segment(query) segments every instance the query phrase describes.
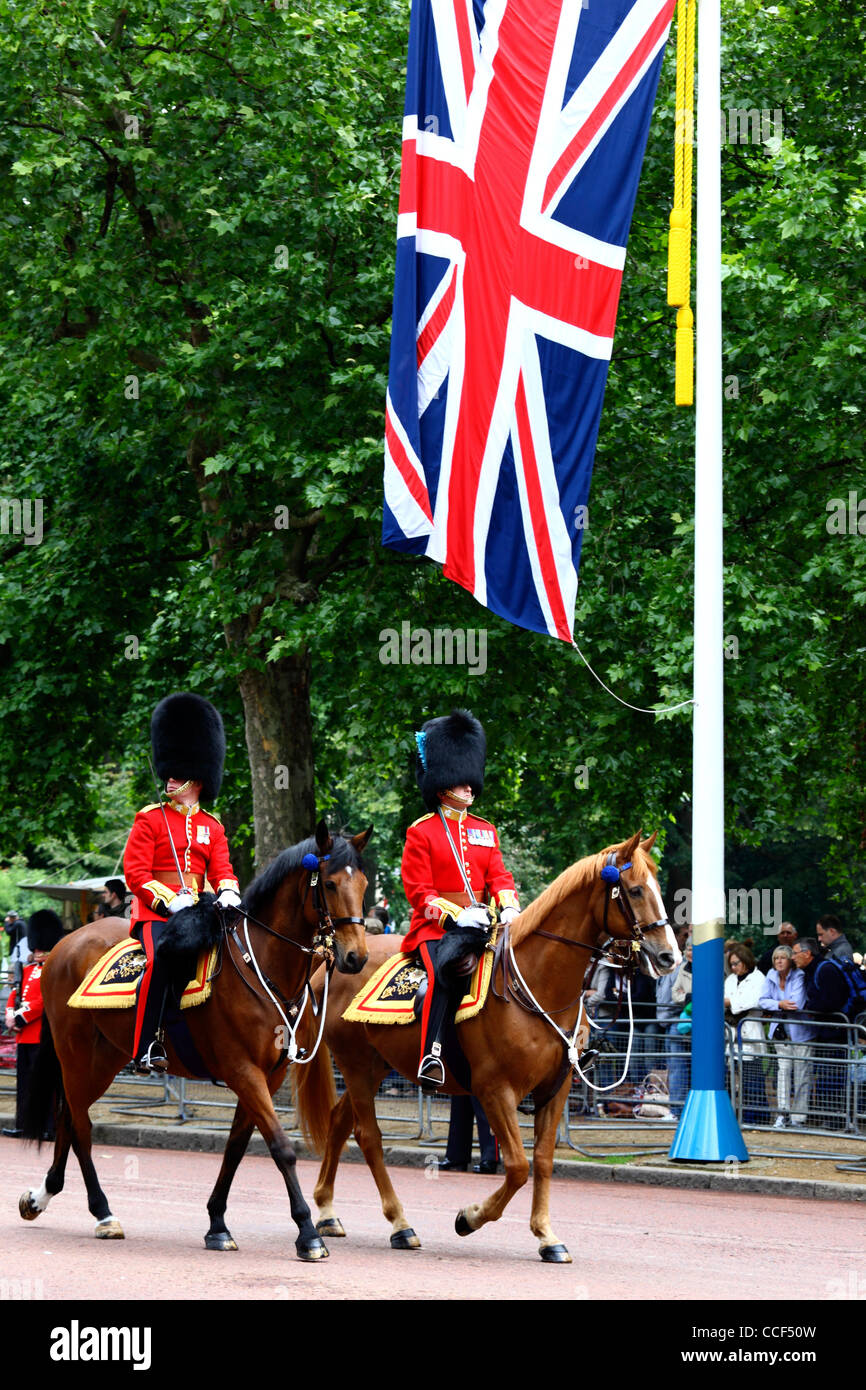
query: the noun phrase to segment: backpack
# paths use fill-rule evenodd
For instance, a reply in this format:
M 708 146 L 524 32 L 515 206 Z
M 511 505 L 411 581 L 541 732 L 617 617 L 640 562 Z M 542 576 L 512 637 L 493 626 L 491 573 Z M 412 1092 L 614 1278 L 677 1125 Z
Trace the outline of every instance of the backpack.
M 823 963 L 831 963 L 839 969 L 844 977 L 848 993 L 847 998 L 841 1009 L 852 1022 L 860 1013 L 866 1013 L 866 972 L 852 960 L 843 958 L 830 957 Z

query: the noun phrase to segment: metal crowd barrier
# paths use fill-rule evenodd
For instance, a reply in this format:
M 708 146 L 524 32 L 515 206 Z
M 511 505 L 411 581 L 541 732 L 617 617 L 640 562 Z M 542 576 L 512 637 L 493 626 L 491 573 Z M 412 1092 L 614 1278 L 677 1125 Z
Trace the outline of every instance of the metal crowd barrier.
M 866 1013 L 852 1024 L 844 1015 L 827 1016 L 801 1012 L 786 1022 L 805 1024 L 822 1031 L 822 1039 L 798 1044 L 769 1040 L 769 1023 L 785 1020 L 785 1013 L 754 1011 L 724 1026 L 727 1083 L 740 1127 L 760 1130 L 783 1128 L 786 1132 L 866 1138 Z M 678 1121 L 691 1081 L 691 1034 L 676 1033 L 674 1021 L 653 1017 L 637 1020 L 629 1063 L 625 1068 L 628 1022 L 621 1020 L 601 1036 L 600 1055 L 588 1078 L 599 1088 L 621 1080 L 613 1089 L 595 1090 L 584 1081 L 574 1081 L 566 1110 L 566 1144 L 585 1152 L 587 1131 L 672 1128 Z M 742 1038 L 742 1024 L 751 1018 L 760 1020 L 764 1038 L 752 1041 Z M 619 1141 L 598 1141 L 592 1149 L 612 1149 Z M 634 1152 L 637 1146 L 631 1144 L 622 1152 Z
M 737 1023 L 734 1054 L 736 1077 L 735 1107 L 739 1124 L 752 1128 L 775 1127 L 814 1133 L 836 1133 L 866 1137 L 866 1027 L 863 1022 L 850 1022 L 843 1014 L 820 1016 L 802 1011 L 794 1019 L 782 1012 L 752 1011 Z M 800 1042 L 744 1039 L 741 1035 L 744 1021 L 758 1019 L 764 1026 L 772 1021 L 804 1025 L 821 1033 L 823 1037 Z

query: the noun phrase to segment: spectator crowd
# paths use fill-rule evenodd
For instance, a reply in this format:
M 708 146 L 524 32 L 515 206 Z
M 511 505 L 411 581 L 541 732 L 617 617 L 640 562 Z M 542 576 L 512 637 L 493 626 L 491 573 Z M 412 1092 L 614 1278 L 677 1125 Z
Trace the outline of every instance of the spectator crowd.
M 792 922 L 782 922 L 758 959 L 751 941 L 725 941 L 724 1011 L 732 1070 L 744 1125 L 774 1124 L 775 1129 L 844 1126 L 850 1086 L 856 1082 L 852 1061 L 862 1053 L 866 1027 L 856 1032 L 851 1026 L 861 1014 L 866 1025 L 866 971 L 836 916 L 826 913 L 817 922 L 814 937 L 801 938 Z M 593 1046 L 600 1051 L 595 1084 L 613 1090 L 612 1101 L 604 1091 L 596 1094 L 602 1113 L 656 1115 L 659 1108 L 638 1102 L 663 1099 L 664 1118 L 679 1118 L 691 1083 L 692 941 L 688 926 L 675 932 L 684 958 L 672 973 L 656 981 L 640 974 L 633 978 L 631 992 L 634 1029 L 628 1063 L 629 1009 L 622 992 L 622 972 L 607 963 L 589 969 L 584 1000 L 598 1030 L 593 1033 Z

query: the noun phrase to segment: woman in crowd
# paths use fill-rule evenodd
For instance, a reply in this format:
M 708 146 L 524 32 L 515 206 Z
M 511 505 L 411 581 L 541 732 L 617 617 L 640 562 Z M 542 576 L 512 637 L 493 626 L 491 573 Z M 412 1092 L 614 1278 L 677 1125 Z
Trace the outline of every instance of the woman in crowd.
M 806 1124 L 811 1078 L 811 1070 L 807 1055 L 814 1030 L 804 1023 L 794 1021 L 784 1015 L 804 1009 L 806 988 L 803 971 L 795 966 L 791 947 L 782 943 L 773 950 L 772 963 L 760 1000 L 761 1008 L 779 1014 L 770 1024 L 769 1036 L 774 1044 L 778 1060 L 777 1081 L 777 1101 L 778 1111 L 775 1128 L 801 1127 Z
M 754 953 L 743 943 L 737 943 L 729 953 L 730 974 L 726 978 L 724 986 L 726 1020 L 739 1024 L 742 1047 L 742 1082 L 743 1122 L 747 1124 L 765 1124 L 769 1119 L 763 1069 L 765 1038 L 763 1026 L 758 1018 L 744 1017 L 752 1011 L 758 1009 L 766 981 L 765 977 L 756 967 Z

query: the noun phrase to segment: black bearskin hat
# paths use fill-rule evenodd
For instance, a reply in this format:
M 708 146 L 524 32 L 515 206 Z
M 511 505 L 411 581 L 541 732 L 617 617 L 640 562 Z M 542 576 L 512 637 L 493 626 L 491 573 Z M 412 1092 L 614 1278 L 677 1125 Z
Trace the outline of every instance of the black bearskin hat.
M 428 720 L 416 736 L 418 755 L 416 766 L 416 777 L 425 805 L 431 810 L 435 810 L 439 803 L 437 793 L 457 785 L 468 784 L 477 798 L 483 790 L 486 755 L 486 739 L 481 723 L 467 710 L 454 710 L 450 715 Z
M 154 710 L 151 721 L 151 740 L 155 767 L 158 777 L 164 782 L 173 777 L 181 781 L 192 780 L 202 782 L 201 800 L 215 800 L 220 788 L 225 756 L 225 734 L 221 716 L 208 700 L 194 693 L 175 693 L 163 699 Z
M 47 909 L 36 910 L 29 918 L 27 926 L 27 938 L 28 946 L 31 952 L 40 951 L 49 952 L 65 934 L 60 917 L 53 910 Z

